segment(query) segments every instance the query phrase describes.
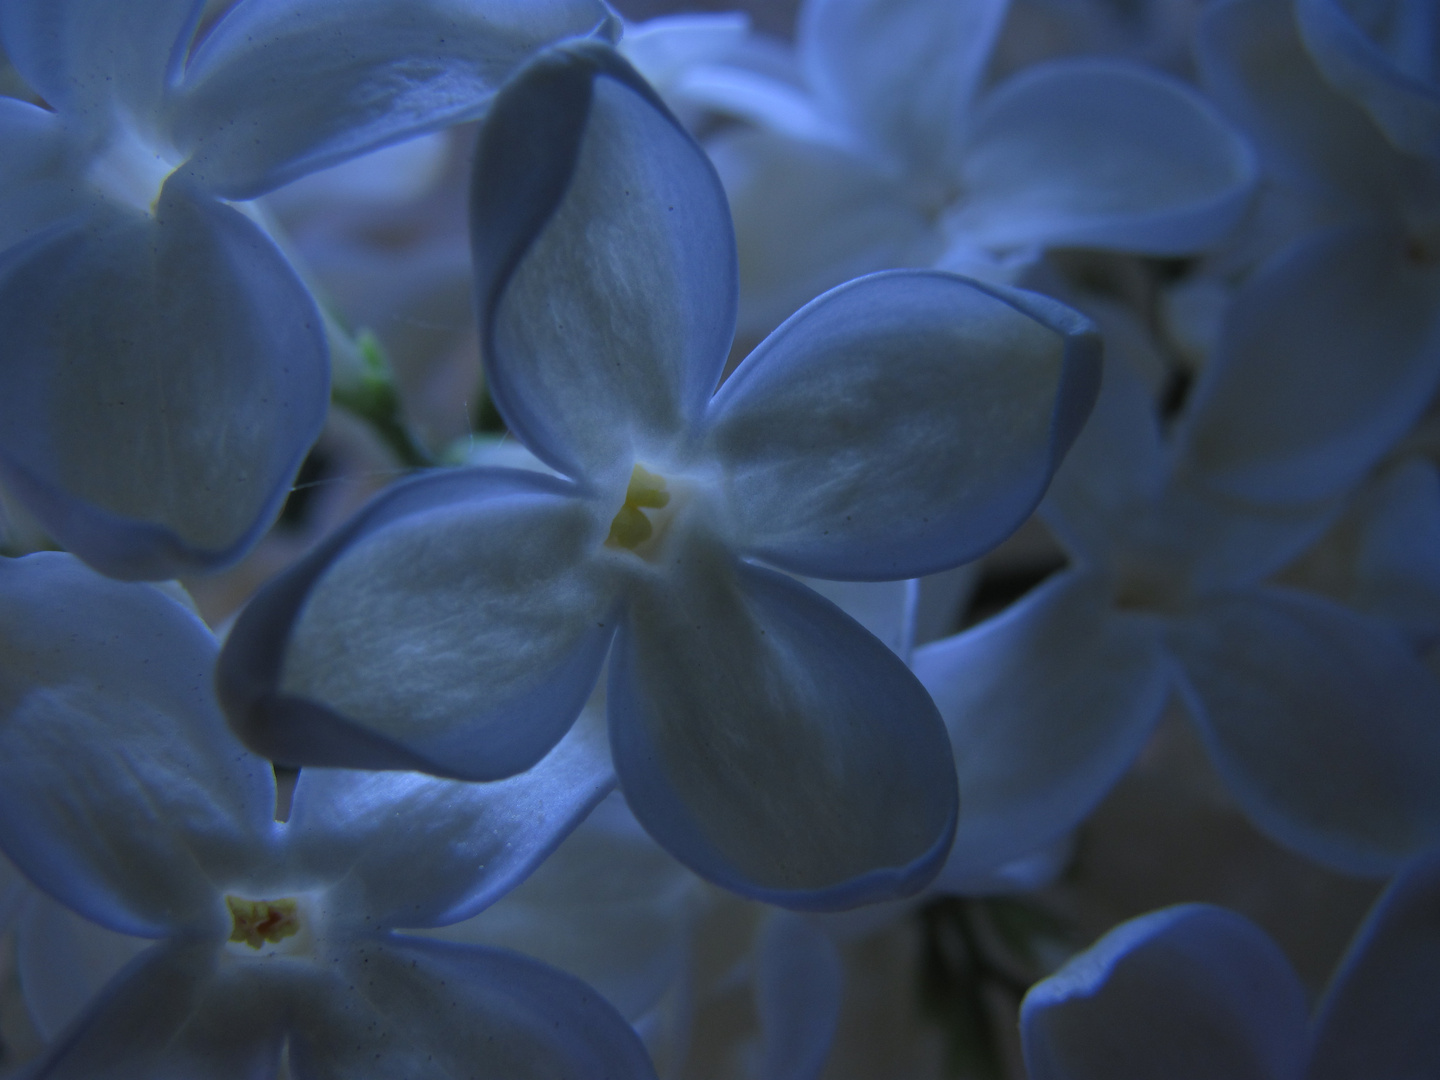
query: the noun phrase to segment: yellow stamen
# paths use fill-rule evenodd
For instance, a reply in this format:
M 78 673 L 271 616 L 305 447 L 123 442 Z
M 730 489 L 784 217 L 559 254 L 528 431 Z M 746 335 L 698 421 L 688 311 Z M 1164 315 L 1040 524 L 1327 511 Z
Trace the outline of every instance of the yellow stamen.
M 300 927 L 296 899 L 284 898 L 273 900 L 249 900 L 227 895 L 226 902 L 233 919 L 233 928 L 229 941 L 243 943 L 258 951 L 265 942 L 275 944 L 299 932 Z
M 664 478 L 647 470 L 636 463 L 627 488 L 625 502 L 615 516 L 605 545 L 633 550 L 653 534 L 653 525 L 641 508 L 661 509 L 668 505 L 670 498 Z

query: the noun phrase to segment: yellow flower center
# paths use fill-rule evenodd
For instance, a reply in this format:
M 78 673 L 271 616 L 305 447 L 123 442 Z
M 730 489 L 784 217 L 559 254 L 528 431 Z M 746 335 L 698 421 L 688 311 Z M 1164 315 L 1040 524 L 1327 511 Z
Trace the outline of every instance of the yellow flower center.
M 671 502 L 665 479 L 636 463 L 627 487 L 625 502 L 615 516 L 605 542 L 607 546 L 624 548 L 632 551 L 653 535 L 654 527 L 642 508 L 661 509 Z
M 298 933 L 300 928 L 297 902 L 293 897 L 270 900 L 250 900 L 232 896 L 225 897 L 233 922 L 233 927 L 229 941 L 243 943 L 258 951 L 264 943 L 275 944 Z

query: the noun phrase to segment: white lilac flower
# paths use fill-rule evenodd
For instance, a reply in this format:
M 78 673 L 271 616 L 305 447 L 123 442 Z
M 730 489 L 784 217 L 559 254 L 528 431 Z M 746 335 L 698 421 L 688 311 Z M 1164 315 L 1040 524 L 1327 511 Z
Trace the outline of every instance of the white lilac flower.
M 1425 1080 L 1440 1074 L 1440 1033 L 1434 1021 L 1440 1006 L 1440 862 L 1432 855 L 1407 867 L 1372 909 L 1353 940 L 1312 1019 L 1307 1017 L 1306 989 L 1277 945 L 1254 923 L 1223 908 L 1194 903 L 1168 908 L 1125 922 L 1030 991 L 1022 1005 L 1021 1030 L 1026 1066 L 1031 1080 L 1211 1080 Z
M 635 1032 L 594 992 L 573 978 L 515 953 L 409 937 L 395 928 L 445 925 L 481 910 L 525 876 L 613 785 L 613 776 L 596 732 L 581 726 L 526 776 L 487 786 L 409 775 L 306 770 L 297 783 L 288 823 L 274 821 L 276 786 L 269 765 L 233 742 L 212 693 L 215 639 L 191 612 L 151 586 L 108 582 L 65 555 L 44 553 L 0 564 L 3 710 L 0 714 L 0 846 L 40 890 L 108 930 L 157 939 L 100 992 L 27 1075 L 49 1078 L 236 1078 L 273 1075 L 283 1051 L 295 1080 L 461 1074 L 485 1077 L 654 1077 Z
M 1431 0 L 1295 0 L 1295 16 L 1307 46 L 1330 83 L 1364 108 L 1397 147 L 1410 153 L 1440 160 L 1440 12 Z
M 1221 239 L 1245 209 L 1255 175 L 1251 151 L 1203 98 L 1178 80 L 1133 64 L 1090 58 L 1035 65 L 996 86 L 982 89 L 984 72 L 1007 7 L 1005 0 L 811 0 L 798 15 L 797 46 L 806 89 L 749 76 L 724 83 L 708 71 L 713 106 L 732 98 L 733 111 L 757 123 L 709 144 L 732 198 L 741 254 L 742 328 L 763 332 L 821 290 L 861 273 L 896 266 L 936 266 L 1008 281 L 1044 246 L 1066 245 L 1157 254 L 1191 253 Z
M 1287 458 L 1301 445 L 1335 447 L 1336 457 L 1315 478 L 1326 485 L 1346 458 L 1352 483 L 1413 426 L 1440 382 L 1440 164 L 1404 154 L 1390 145 L 1365 112 L 1327 85 L 1302 44 L 1290 4 L 1277 0 L 1227 0 L 1208 9 L 1199 26 L 1196 57 L 1207 88 L 1218 105 L 1251 136 L 1266 172 L 1268 200 L 1262 199 L 1251 230 L 1261 238 L 1264 259 L 1247 278 L 1227 320 L 1222 347 L 1232 371 L 1217 391 L 1227 398 L 1209 411 L 1217 422 L 1192 436 L 1213 483 L 1241 498 L 1273 503 L 1312 499 L 1311 482 Z M 1290 400 L 1281 419 L 1271 411 L 1281 398 Z M 1243 425 L 1244 439 L 1232 438 L 1231 423 Z M 1295 460 L 1315 461 L 1305 449 Z
M 1356 471 L 1354 445 L 1313 439 L 1302 414 L 1318 400 L 1339 410 L 1353 383 L 1344 371 L 1308 366 L 1305 351 L 1278 349 L 1264 356 L 1220 352 L 1193 392 L 1193 408 L 1167 440 L 1162 439 L 1157 408 L 1139 378 L 1112 355 L 1094 415 L 1056 478 L 1040 512 L 1070 555 L 1070 564 L 998 617 L 917 651 L 913 666 L 949 722 L 965 802 L 948 873 L 978 873 L 1047 845 L 1076 826 L 1129 766 L 1149 738 L 1172 694 L 1180 694 L 1221 777 L 1252 822 L 1279 843 L 1345 873 L 1384 875 L 1440 838 L 1440 687 L 1416 657 L 1412 642 L 1397 626 L 1317 595 L 1266 583 L 1328 528 Z M 1312 502 L 1246 503 L 1217 489 L 1208 466 L 1206 437 L 1223 431 L 1236 450 L 1226 464 L 1250 464 L 1257 473 L 1286 469 L 1294 489 Z M 1427 574 L 1432 560 L 1410 549 L 1427 535 L 1402 525 L 1380 529 L 1366 574 L 1376 582 Z M 1274 389 L 1270 397 L 1233 410 L 1235 378 Z M 1353 394 L 1349 428 L 1367 427 L 1369 399 Z M 1291 376 L 1302 370 L 1312 381 L 1307 393 L 1290 394 Z
M 1088 321 L 1049 299 L 927 271 L 876 275 L 831 291 L 776 332 L 716 391 L 735 325 L 736 258 L 724 195 L 708 160 L 634 71 L 605 47 L 579 44 L 544 55 L 500 93 L 482 131 L 472 205 L 482 346 L 489 387 L 512 432 L 560 475 L 488 468 L 435 473 L 396 487 L 250 603 L 226 644 L 219 685 L 232 721 L 250 744 L 278 761 L 418 769 L 475 780 L 511 775 L 537 762 L 580 712 L 608 652 L 607 707 L 615 763 L 631 810 L 664 848 L 706 878 L 751 896 L 799 907 L 840 907 L 920 889 L 948 849 L 957 800 L 944 729 L 924 691 L 894 654 L 831 604 L 782 573 L 879 581 L 934 572 L 979 556 L 1027 517 L 1088 411 L 1098 378 L 1098 342 Z
M 167 577 L 232 561 L 253 543 L 276 515 L 305 451 L 319 432 L 328 400 L 327 354 L 319 312 L 293 270 L 264 232 L 235 206 L 299 176 L 390 142 L 479 115 L 498 83 L 535 47 L 609 23 L 600 0 L 424 0 L 240 0 L 191 48 L 204 0 L 8 0 L 0 9 L 0 37 L 10 60 L 45 105 L 0 97 L 0 341 L 0 476 L 60 542 L 106 573 L 125 578 Z

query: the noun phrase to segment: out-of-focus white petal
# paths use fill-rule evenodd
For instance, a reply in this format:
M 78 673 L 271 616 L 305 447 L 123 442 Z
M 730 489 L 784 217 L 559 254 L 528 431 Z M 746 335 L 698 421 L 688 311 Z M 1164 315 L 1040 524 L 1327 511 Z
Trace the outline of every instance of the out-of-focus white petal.
M 195 50 L 172 102 L 173 138 L 189 159 L 185 168 L 201 185 L 227 199 L 248 199 L 312 171 L 389 143 L 480 116 L 499 85 L 535 50 L 551 42 L 598 29 L 608 17 L 600 0 L 241 0 L 226 13 Z
M 968 129 L 959 179 L 963 195 L 947 225 L 990 246 L 1003 248 L 1035 243 L 1112 248 L 1156 254 L 1182 254 L 1213 244 L 1234 226 L 1247 204 L 1258 173 L 1249 147 L 1202 97 L 1177 81 L 1150 71 L 1102 61 L 1066 61 L 1030 68 L 983 98 Z
M 934 699 L 950 731 L 961 794 L 960 822 L 945 873 L 952 878 L 977 877 L 1034 852 L 1075 828 L 1132 762 L 1153 730 L 1170 691 L 1172 677 L 1152 625 L 1111 612 L 1106 580 L 1069 571 L 1047 582 L 1000 615 L 964 633 L 919 648 L 912 667 Z
M 1379 489 L 1374 492 L 1356 556 L 1354 603 L 1361 609 L 1394 620 L 1423 643 L 1440 639 L 1440 476 L 1429 461 L 1411 459 L 1380 480 Z
M 850 149 L 767 130 L 740 129 L 715 136 L 707 146 L 730 196 L 739 252 L 741 332 L 757 336 L 768 332 L 816 296 L 859 275 L 893 267 L 929 265 L 940 253 L 940 239 L 930 219 L 907 202 L 898 181 Z
M 1433 977 L 1440 964 L 1440 862 L 1431 854 L 1405 868 L 1368 915 L 1337 972 L 1318 1011 L 1308 1080 L 1363 1080 L 1379 1076 L 1419 1080 L 1440 1074 L 1440 1036 L 1434 1020 L 1440 1012 L 1440 983 Z
M 1261 504 L 1311 502 L 1340 493 L 1356 482 L 1414 423 L 1440 379 L 1440 266 L 1406 256 L 1406 237 L 1387 228 L 1361 223 L 1317 232 L 1287 247 L 1257 271 L 1235 295 L 1218 351 L 1194 392 L 1191 411 L 1178 435 L 1187 464 L 1221 490 Z
M 928 0 L 812 0 L 802 6 L 796 33 L 803 70 L 819 98 L 833 115 L 848 120 L 874 148 L 904 168 L 941 174 L 952 172 L 970 99 L 981 78 L 1008 6 L 1008 0 L 955 0 L 941 4 Z
M 211 689 L 216 643 L 198 617 L 152 587 L 104 580 L 66 554 L 42 553 L 0 563 L 0 634 L 4 641 L 0 678 L 0 844 L 30 880 L 74 909 L 116 931 L 147 936 L 214 931 L 223 916 L 219 890 L 247 877 L 273 828 L 274 786 L 269 766 L 230 741 Z
M 1204 597 L 1168 626 L 1167 640 L 1183 668 L 1182 690 L 1221 775 L 1252 821 L 1277 841 L 1341 872 L 1373 876 L 1394 872 L 1404 861 L 1440 842 L 1440 684 L 1414 656 L 1410 645 L 1393 627 L 1316 597 L 1277 588 Z
M 1033 510 L 1094 400 L 1099 380 L 1099 342 L 1092 323 L 1071 310 L 1039 295 L 989 287 L 938 271 L 897 271 L 864 278 L 824 294 L 764 341 L 723 386 L 710 409 L 710 443 L 726 473 L 734 542 L 742 549 L 799 574 L 856 579 L 900 578 L 939 571 L 979 556 L 1014 530 Z
M 98 212 L 10 251 L 0 266 L 0 336 L 6 344 L 0 371 L 0 468 L 7 484 L 61 543 L 109 575 L 128 578 L 164 578 L 233 561 L 257 540 L 278 513 L 300 462 L 320 431 L 328 404 L 327 348 L 315 304 L 274 244 L 244 216 L 172 181 L 165 187 L 154 217 L 125 211 Z
M 279 761 L 360 768 L 416 769 L 462 779 L 493 780 L 512 775 L 536 763 L 567 731 L 593 688 L 613 629 L 614 586 L 597 558 L 599 520 L 567 481 L 532 471 L 480 469 L 433 472 L 383 493 L 338 533 L 258 594 L 228 637 L 218 682 L 228 713 L 245 739 Z
M 736 285 L 734 240 L 723 190 L 708 159 L 639 76 L 611 51 L 594 43 L 574 43 L 538 58 L 499 95 L 481 133 L 470 211 L 482 344 L 490 393 L 513 431 L 546 463 L 572 476 L 614 474 L 622 481 L 641 448 L 672 443 L 700 413 L 716 386 L 733 335 Z
M 450 924 L 474 914 L 516 885 L 562 841 L 614 784 L 602 722 L 581 720 L 542 761 L 518 776 L 485 784 L 443 780 L 417 774 L 305 768 L 297 783 L 285 841 L 296 871 L 333 885 L 326 894 L 335 918 L 356 927 L 421 927 Z
M 1428 0 L 1296 0 L 1294 14 L 1306 46 L 1331 84 L 1364 107 L 1396 146 L 1410 154 L 1440 159 L 1440 15 Z
M 770 915 L 757 942 L 758 958 L 754 995 L 761 1028 L 761 1048 L 756 1080 L 815 1080 L 825 1066 L 839 1021 L 844 983 L 844 971 L 840 955 L 833 941 L 815 922 L 795 913 L 781 912 Z
M 1021 1006 L 1021 1031 L 1027 1069 L 1032 1080 L 1238 1080 L 1294 1080 L 1299 1076 L 1306 1050 L 1306 1003 L 1304 989 L 1280 949 L 1253 923 L 1229 911 L 1204 905 L 1180 905 L 1124 922 L 1054 975 L 1033 986 Z
M 116 105 L 148 121 L 160 107 L 167 85 L 177 77 L 185 61 L 191 38 L 205 6 L 204 0 L 14 0 L 0 7 L 0 35 L 8 58 L 31 86 L 52 106 L 66 112 L 81 125 L 99 128 L 110 118 Z
M 704 551 L 695 542 L 661 578 L 636 584 L 612 653 L 607 689 L 615 766 L 633 813 L 660 844 L 702 876 L 747 896 L 794 908 L 831 909 L 912 893 L 929 881 L 948 847 L 955 813 L 953 774 L 942 724 L 923 690 L 893 653 L 829 603 L 782 574 L 735 562 L 727 552 Z
M 356 1080 L 363 1077 L 465 1076 L 483 1080 L 549 1080 L 559 1077 L 653 1080 L 654 1070 L 637 1035 L 602 997 L 577 979 L 519 954 L 410 937 L 380 936 L 355 940 L 352 947 L 339 951 L 316 979 L 315 996 L 299 1003 L 289 1046 L 294 1080 Z

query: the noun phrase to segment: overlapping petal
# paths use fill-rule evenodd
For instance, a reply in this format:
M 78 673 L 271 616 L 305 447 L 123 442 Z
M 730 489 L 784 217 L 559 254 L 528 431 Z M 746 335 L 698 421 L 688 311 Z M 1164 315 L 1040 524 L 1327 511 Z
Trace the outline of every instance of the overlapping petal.
M 1172 622 L 1166 637 L 1183 669 L 1182 687 L 1221 776 L 1253 821 L 1276 840 L 1320 862 L 1348 873 L 1378 875 L 1394 872 L 1404 861 L 1440 842 L 1440 684 L 1413 655 L 1409 643 L 1392 627 L 1319 598 L 1279 589 L 1258 589 L 1240 593 L 1218 593 L 1195 602 L 1186 618 Z
M 950 731 L 962 798 L 960 820 L 946 875 L 953 878 L 975 877 L 1030 854 L 1074 829 L 1134 760 L 1153 730 L 1170 691 L 1172 677 L 1152 625 L 1112 612 L 1104 579 L 1071 571 L 1048 581 L 1000 615 L 971 630 L 917 649 L 913 670 L 932 695 Z
M 981 78 L 1008 8 L 1008 0 L 960 0 L 944 4 L 929 0 L 811 0 L 802 7 L 796 32 L 803 71 L 820 101 L 835 115 L 849 121 L 872 147 L 900 166 L 939 175 L 952 173 L 970 100 Z
M 570 483 L 550 475 L 501 468 L 431 473 L 384 492 L 343 529 L 261 592 L 242 615 L 227 641 L 219 672 L 220 697 L 242 739 L 278 761 L 357 768 L 418 769 L 438 775 L 477 780 L 500 779 L 532 766 L 559 740 L 591 694 L 613 630 L 614 587 L 593 555 L 601 525 Z
M 615 784 L 602 724 L 582 721 L 538 764 L 512 779 L 481 784 L 436 779 L 413 773 L 368 773 L 312 768 L 302 769 L 285 838 L 291 858 L 318 881 L 337 883 L 327 892 L 327 903 L 353 925 L 419 927 L 447 925 L 470 916 L 510 890 L 543 860 Z
M 186 168 L 205 188 L 226 199 L 249 199 L 302 175 L 396 140 L 478 117 L 501 82 L 535 50 L 555 40 L 588 33 L 606 24 L 606 8 L 596 0 L 246 0 L 233 6 L 195 50 L 173 104 L 173 132 L 177 146 L 190 157 Z
M 950 844 L 956 807 L 953 769 L 942 724 L 924 691 L 896 656 L 837 609 L 791 579 L 694 546 L 663 580 L 638 584 L 614 646 L 607 685 L 615 766 L 634 814 L 661 845 L 701 875 L 742 894 L 795 908 L 832 909 L 913 893 L 932 878 Z
M 1030 514 L 1090 409 L 1099 383 L 1099 341 L 1090 321 L 1046 297 L 979 284 L 938 271 L 899 271 L 874 275 L 830 291 L 798 313 L 749 356 L 716 396 L 709 414 L 709 442 L 727 475 L 736 546 L 794 572 L 834 578 L 887 579 L 935 572 L 979 556 L 1015 529 Z
M 292 985 L 285 972 L 268 965 L 237 965 L 222 963 L 213 941 L 161 943 L 139 956 L 104 988 L 77 1023 L 52 1044 L 27 1075 L 37 1080 L 93 1080 L 97 1077 L 210 1078 L 217 1080 L 245 1080 L 274 1075 L 282 1050 L 284 1013 L 293 1006 Z
M 217 908 L 216 887 L 246 877 L 273 829 L 274 786 L 268 764 L 241 751 L 216 752 L 226 730 L 210 688 L 217 644 L 198 618 L 153 587 L 104 580 L 65 555 L 43 553 L 0 564 L 0 630 L 5 642 L 0 695 L 0 845 L 35 884 L 94 921 L 121 932 L 149 936 L 214 929 L 225 913 Z
M 205 6 L 204 0 L 14 0 L 0 8 L 0 34 L 8 57 L 33 88 L 52 106 L 68 112 L 76 123 L 100 129 L 112 118 L 113 101 L 133 116 L 147 117 L 159 107 L 168 84 L 176 79 L 183 66 L 190 41 Z
M 761 1029 L 761 1056 L 756 1075 L 759 1080 L 815 1080 L 826 1064 L 839 1022 L 844 983 L 844 970 L 839 952 L 827 934 L 804 916 L 789 913 L 772 914 L 761 932 L 755 994 Z
M 0 137 L 7 150 L 0 162 L 0 251 L 50 227 L 56 222 L 82 210 L 87 201 L 74 182 L 73 152 L 64 122 L 53 112 L 17 99 L 0 96 Z
M 355 1080 L 362 1077 L 463 1076 L 484 1080 L 547 1080 L 554 1077 L 609 1077 L 642 1080 L 656 1075 L 641 1042 L 627 1023 L 594 991 L 568 975 L 517 954 L 415 938 L 371 938 L 337 955 L 323 976 L 317 974 L 316 993 L 296 1017 L 290 1044 L 290 1064 L 295 1080 Z
M 13 249 L 0 265 L 0 336 L 7 342 L 0 370 L 0 474 L 57 539 L 103 572 L 122 578 L 160 578 L 226 563 L 250 546 L 279 511 L 298 466 L 320 430 L 328 404 L 327 351 L 318 311 L 273 243 L 244 217 L 172 180 L 166 187 L 154 217 L 120 211 L 100 212 Z
M 491 394 L 510 426 L 544 462 L 575 476 L 618 470 L 622 483 L 638 447 L 673 442 L 699 413 L 715 388 L 733 333 L 736 290 L 734 240 L 723 191 L 710 163 L 641 78 L 611 51 L 585 42 L 551 51 L 532 63 L 495 105 L 480 141 L 471 210 L 481 334 Z
M 1383 615 L 1405 627 L 1419 642 L 1428 644 L 1440 639 L 1440 476 L 1428 461 L 1411 459 L 1381 478 L 1371 496 L 1355 560 L 1354 604 L 1362 610 Z
M 1424 1078 L 1440 1073 L 1440 1037 L 1434 1021 L 1440 1006 L 1440 985 L 1434 975 L 1440 964 L 1440 863 L 1432 853 L 1406 868 L 1372 909 L 1330 985 L 1316 1019 L 1313 1052 L 1307 1080 L 1361 1080 L 1368 1077 Z
M 984 97 L 970 121 L 958 179 L 965 196 L 950 221 L 955 229 L 997 248 L 1035 243 L 1112 248 L 1155 254 L 1183 254 L 1216 242 L 1235 225 L 1247 205 L 1257 174 L 1252 151 L 1204 99 L 1177 81 L 1153 72 L 1101 61 L 1072 61 L 1032 67 Z
M 1294 1080 L 1306 1050 L 1306 994 L 1282 952 L 1261 930 L 1239 915 L 1206 905 L 1181 905 L 1125 922 L 1029 992 L 1022 1005 L 1021 1026 L 1026 1065 L 1032 1080 L 1172 1080 Z
M 1414 423 L 1440 378 L 1440 267 L 1404 257 L 1406 240 L 1399 232 L 1360 223 L 1317 232 L 1283 250 L 1254 274 L 1235 296 L 1218 351 L 1194 394 L 1193 408 L 1182 434 L 1185 462 L 1222 491 L 1257 503 L 1303 503 L 1330 497 L 1352 486 Z
M 1349 0 L 1296 0 L 1295 17 L 1307 47 L 1330 83 L 1363 106 L 1397 147 L 1410 153 L 1440 159 L 1440 31 L 1433 6 L 1424 0 Z

